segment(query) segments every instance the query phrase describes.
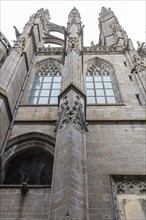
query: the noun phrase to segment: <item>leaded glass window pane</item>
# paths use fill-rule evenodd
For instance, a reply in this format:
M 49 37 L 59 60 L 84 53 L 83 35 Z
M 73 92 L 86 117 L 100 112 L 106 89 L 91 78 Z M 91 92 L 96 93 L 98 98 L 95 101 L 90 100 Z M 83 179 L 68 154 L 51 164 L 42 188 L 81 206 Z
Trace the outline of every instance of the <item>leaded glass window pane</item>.
M 53 62 L 49 62 L 48 66 L 47 66 L 44 68 L 41 67 L 39 72 L 36 73 L 33 85 L 31 90 L 30 95 L 28 102 L 30 104 L 57 104 L 58 102 L 58 95 L 60 94 L 61 84 L 61 76 L 59 68 L 56 64 L 56 60 L 53 64 Z
M 104 83 L 105 88 L 112 88 L 112 84 L 110 83 Z
M 87 100 L 87 102 L 90 103 L 95 103 L 95 97 L 89 97 L 88 95 Z
M 97 97 L 97 103 L 106 103 L 105 97 Z
M 33 83 L 32 89 L 40 89 L 41 87 L 41 83 Z
M 52 89 L 60 89 L 61 88 L 61 84 L 59 83 L 53 83 Z
M 94 88 L 94 87 L 93 83 L 86 83 L 87 88 Z
M 116 103 L 112 82 L 109 68 L 106 69 L 106 66 L 102 64 L 97 62 L 90 64 L 87 70 L 86 82 L 87 96 L 87 102 L 90 103 L 104 104 L 112 103 Z
M 39 94 L 39 90 L 31 90 L 31 96 L 38 96 Z
M 106 90 L 106 95 L 109 96 L 114 96 L 114 93 L 112 89 L 106 89 L 105 92 Z
M 44 82 L 51 82 L 52 81 L 52 77 L 46 77 L 45 75 L 44 80 Z
M 58 76 L 58 77 L 55 76 L 53 80 L 53 82 L 61 82 L 61 77 Z
M 50 89 L 51 85 L 51 83 L 43 83 L 42 88 L 43 89 Z
M 48 97 L 40 97 L 38 103 L 39 104 L 48 104 Z
M 107 102 L 110 103 L 116 103 L 115 97 L 107 97 Z
M 58 96 L 60 94 L 60 90 L 53 90 L 52 89 L 51 96 Z
M 57 104 L 58 102 L 58 97 L 51 97 L 50 100 L 50 104 Z
M 103 76 L 103 81 L 111 81 L 110 76 Z
M 102 77 L 100 76 L 94 76 L 95 82 L 102 82 Z
M 103 83 L 95 83 L 95 87 L 98 88 L 103 88 Z
M 104 90 L 98 89 L 100 90 L 96 90 L 97 97 L 98 96 L 104 96 Z
M 91 76 L 87 76 L 86 78 L 86 82 L 92 82 L 93 81 L 93 77 Z
M 95 94 L 94 90 L 87 90 L 87 96 L 95 96 Z
M 50 90 L 41 90 L 40 96 L 49 96 L 49 94 Z
M 37 102 L 37 97 L 31 96 L 30 95 L 28 103 L 31 104 L 36 104 Z
M 36 74 L 34 82 L 42 82 L 42 78 L 44 77 L 37 75 Z

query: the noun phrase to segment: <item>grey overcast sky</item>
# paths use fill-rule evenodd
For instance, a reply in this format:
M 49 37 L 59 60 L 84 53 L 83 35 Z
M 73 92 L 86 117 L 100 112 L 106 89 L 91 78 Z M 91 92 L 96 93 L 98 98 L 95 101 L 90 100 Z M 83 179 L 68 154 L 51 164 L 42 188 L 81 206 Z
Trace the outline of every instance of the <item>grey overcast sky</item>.
M 78 9 L 81 16 L 82 24 L 85 25 L 84 30 L 84 46 L 89 46 L 92 39 L 96 45 L 99 39 L 99 35 L 98 20 L 99 14 L 103 6 L 111 9 L 115 14 L 119 21 L 121 26 L 126 30 L 129 38 L 131 38 L 134 44 L 135 48 L 137 48 L 137 41 L 144 42 L 146 38 L 145 35 L 146 25 L 145 21 L 146 7 L 146 0 L 122 0 L 124 1 L 116 0 L 105 0 L 85 1 L 81 0 L 75 1 L 69 0 L 64 1 L 60 0 L 56 1 L 46 0 L 38 1 L 40 0 L 28 0 L 22 1 L 5 0 L 1 0 L 1 23 L 1 30 L 6 37 L 9 41 L 11 45 L 13 45 L 12 40 L 15 40 L 15 34 L 13 26 L 14 24 L 21 33 L 25 24 L 29 19 L 30 15 L 36 12 L 39 8 L 49 9 L 51 17 L 50 21 L 59 25 L 63 26 L 67 26 L 68 15 L 74 6 Z

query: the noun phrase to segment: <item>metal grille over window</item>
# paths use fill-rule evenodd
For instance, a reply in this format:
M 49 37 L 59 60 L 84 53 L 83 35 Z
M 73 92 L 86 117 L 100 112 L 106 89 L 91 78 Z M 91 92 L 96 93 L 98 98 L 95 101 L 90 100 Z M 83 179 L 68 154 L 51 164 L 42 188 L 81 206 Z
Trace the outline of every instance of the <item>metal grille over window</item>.
M 101 63 L 96 62 L 91 64 L 90 64 L 87 69 L 86 78 L 87 99 L 87 103 L 93 104 L 91 103 L 105 104 L 103 103 L 107 104 L 116 103 L 115 94 L 114 95 L 113 83 L 110 74 L 110 69 Z
M 31 104 L 58 104 L 58 95 L 60 94 L 61 84 L 61 73 L 59 65 L 57 65 L 54 63 L 49 63 L 49 64 L 45 66 L 36 72 L 35 77 L 30 94 L 28 103 Z

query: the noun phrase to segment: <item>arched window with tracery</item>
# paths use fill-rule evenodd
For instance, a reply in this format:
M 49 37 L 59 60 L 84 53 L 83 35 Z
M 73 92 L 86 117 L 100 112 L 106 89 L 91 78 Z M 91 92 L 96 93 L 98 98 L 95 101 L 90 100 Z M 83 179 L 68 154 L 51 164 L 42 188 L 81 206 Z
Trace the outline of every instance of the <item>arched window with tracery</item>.
M 19 184 L 26 183 L 30 185 L 51 185 L 52 179 L 53 162 L 53 158 L 51 154 L 40 149 L 35 148 L 37 149 L 31 149 L 19 154 L 12 159 L 10 161 L 6 168 L 6 172 L 3 184 L 9 184 L 13 185 Z
M 100 104 L 115 104 L 116 102 L 115 92 L 114 89 L 113 80 L 111 76 L 112 72 L 111 68 L 107 65 L 106 65 L 103 63 L 95 60 L 88 64 L 86 74 L 86 83 L 87 99 L 87 103 L 91 104 L 95 103 Z
M 40 67 L 36 72 L 33 84 L 31 90 L 28 102 L 28 104 L 58 104 L 58 95 L 60 94 L 61 84 L 61 69 L 59 64 L 55 61 L 50 61 L 45 65 Z

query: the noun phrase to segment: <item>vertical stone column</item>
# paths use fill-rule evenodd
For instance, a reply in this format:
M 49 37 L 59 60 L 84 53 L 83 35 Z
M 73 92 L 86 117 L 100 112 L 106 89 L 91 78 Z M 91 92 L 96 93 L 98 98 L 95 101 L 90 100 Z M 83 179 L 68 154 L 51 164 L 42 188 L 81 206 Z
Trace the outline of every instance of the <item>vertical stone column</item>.
M 81 37 L 79 33 L 81 31 L 80 18 L 78 11 L 74 8 L 69 15 L 69 19 L 67 32 L 66 53 L 64 71 L 64 77 L 63 81 L 64 88 L 63 92 L 59 95 L 59 117 L 56 126 L 56 141 L 55 150 L 54 167 L 52 185 L 52 199 L 51 216 L 51 220 L 88 220 L 88 202 L 87 189 L 86 154 L 86 137 L 87 125 L 85 121 L 85 101 L 86 97 L 82 91 L 83 89 L 82 69 L 81 46 Z

